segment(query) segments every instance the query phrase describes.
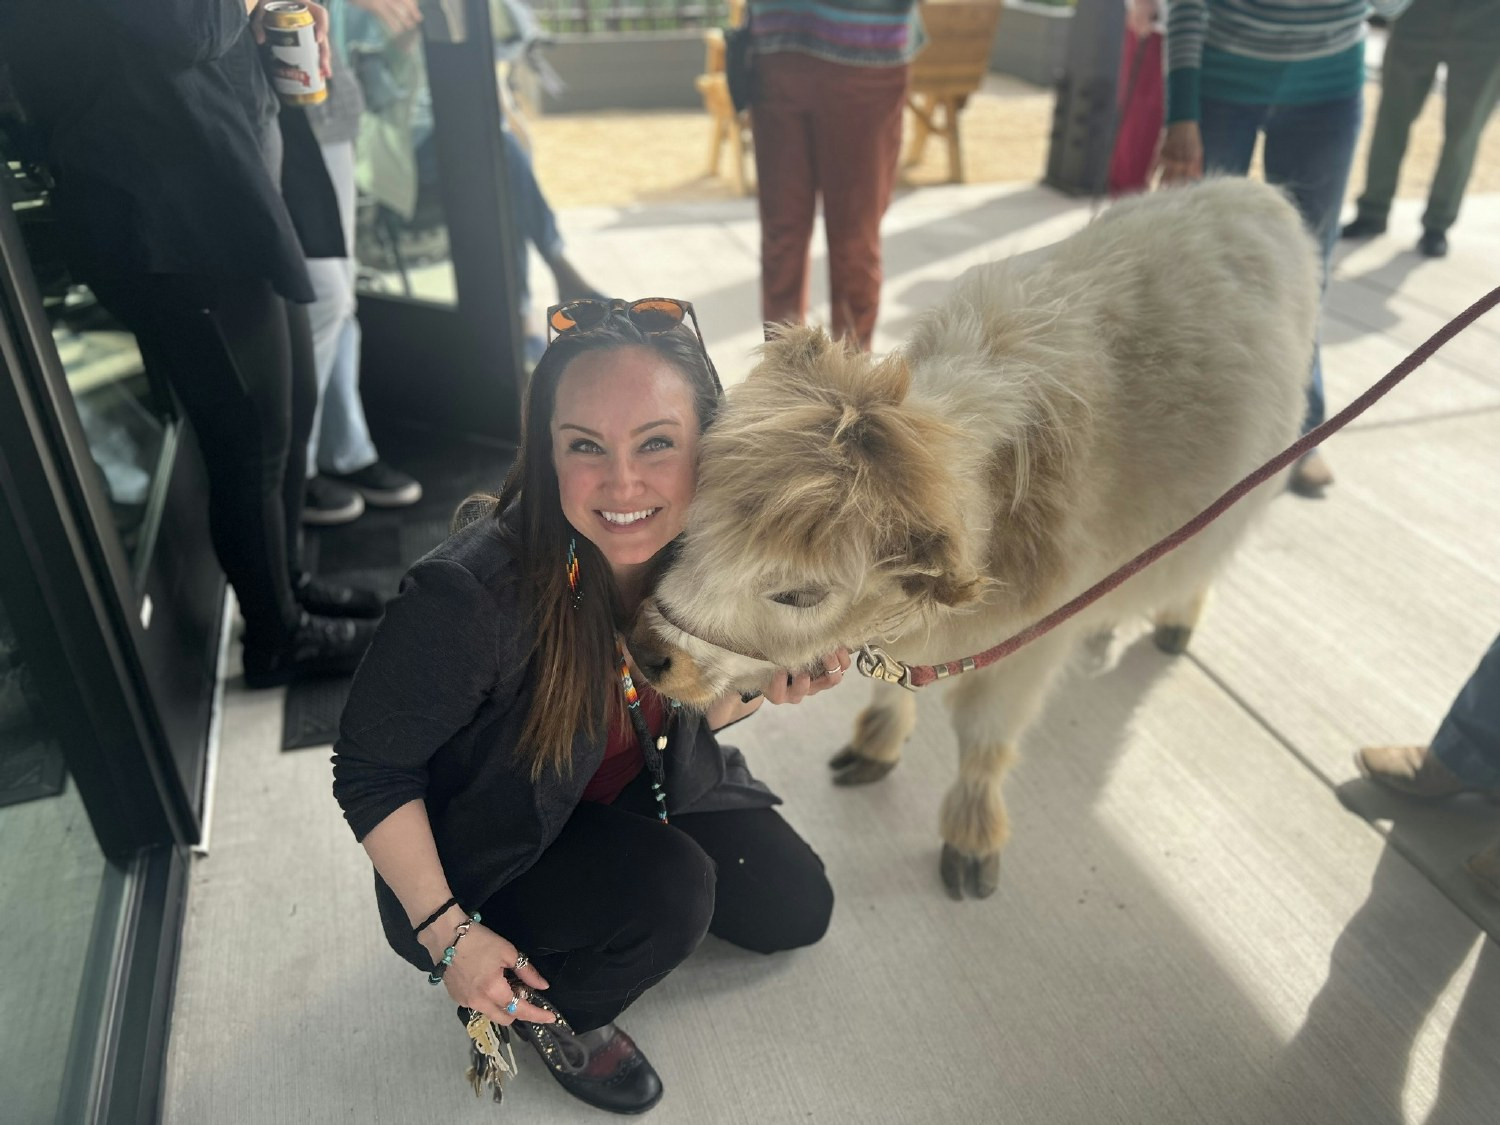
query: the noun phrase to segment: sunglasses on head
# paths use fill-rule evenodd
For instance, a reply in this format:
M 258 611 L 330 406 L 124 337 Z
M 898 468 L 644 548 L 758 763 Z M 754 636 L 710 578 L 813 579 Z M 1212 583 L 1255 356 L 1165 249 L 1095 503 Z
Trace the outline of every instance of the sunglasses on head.
M 552 307 L 547 312 L 549 342 L 570 332 L 585 333 L 598 329 L 614 316 L 623 316 L 643 335 L 658 335 L 667 333 L 689 320 L 705 357 L 716 388 L 722 390 L 716 370 L 708 353 L 692 304 L 678 299 L 653 297 L 628 301 L 621 299 L 583 298 Z

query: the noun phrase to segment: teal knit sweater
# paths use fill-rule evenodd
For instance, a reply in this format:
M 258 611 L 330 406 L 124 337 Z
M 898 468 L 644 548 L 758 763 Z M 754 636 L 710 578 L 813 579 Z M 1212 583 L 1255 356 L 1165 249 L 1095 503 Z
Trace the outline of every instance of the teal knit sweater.
M 1386 17 L 1398 16 L 1412 0 L 1168 0 L 1167 45 L 1168 57 L 1167 122 L 1199 119 L 1199 97 L 1246 104 L 1275 105 L 1310 104 L 1353 96 L 1363 88 L 1365 21 L 1372 11 Z

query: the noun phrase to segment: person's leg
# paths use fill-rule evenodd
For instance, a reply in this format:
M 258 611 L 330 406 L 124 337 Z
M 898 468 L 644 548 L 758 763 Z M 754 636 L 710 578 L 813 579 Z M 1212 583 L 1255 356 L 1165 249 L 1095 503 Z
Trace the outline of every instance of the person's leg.
M 699 944 L 714 913 L 715 877 L 713 860 L 686 833 L 615 806 L 586 803 L 579 805 L 562 832 L 529 870 L 510 882 L 480 907 L 485 925 L 504 936 L 532 958 L 551 986 L 545 994 L 579 1033 L 611 1023 L 632 1002 L 684 960 Z
M 286 523 L 282 492 L 292 434 L 290 345 L 284 301 L 263 281 L 228 282 L 149 276 L 118 280 L 96 280 L 91 284 L 100 301 L 137 337 L 148 363 L 157 365 L 175 391 L 196 434 L 209 479 L 209 524 L 216 555 L 238 598 L 245 621 L 247 642 L 275 646 L 295 630 L 300 616 L 287 569 Z M 293 475 L 301 483 L 300 460 Z
M 1257 138 L 1268 113 L 1268 107 L 1228 102 L 1203 97 L 1200 104 L 1200 133 L 1202 141 L 1205 173 L 1242 176 L 1248 174 Z
M 556 222 L 555 214 L 548 203 L 535 176 L 531 156 L 511 131 L 505 130 L 503 134 L 506 163 L 507 185 L 514 222 L 523 239 L 517 248 L 519 256 L 518 279 L 523 307 L 529 300 L 529 290 L 526 281 L 526 242 L 534 246 L 554 276 L 560 303 L 575 299 L 600 296 L 600 292 L 587 283 L 566 257 L 564 243 Z
M 1408 34 L 1405 18 L 1396 20 L 1388 39 L 1381 66 L 1381 95 L 1367 159 L 1365 187 L 1357 202 L 1356 222 L 1363 221 L 1371 234 L 1384 229 L 1408 142 L 1410 130 L 1431 88 L 1439 59 L 1424 36 Z
M 313 334 L 318 385 L 318 406 L 309 447 L 309 477 L 324 468 L 340 473 L 350 473 L 374 463 L 378 454 L 370 438 L 359 391 L 360 338 L 355 287 L 355 264 L 352 255 L 357 207 L 354 145 L 348 142 L 321 146 L 325 163 L 336 193 L 346 247 L 350 248 L 351 258 L 310 260 L 308 265 L 317 299 L 309 310 Z
M 848 339 L 865 351 L 870 350 L 878 311 L 883 274 L 880 226 L 891 197 L 897 173 L 908 76 L 907 67 L 867 67 L 847 66 L 811 58 L 806 61 L 817 77 L 820 92 L 816 102 L 813 149 L 818 187 L 822 197 L 828 248 L 832 334 L 837 338 Z
M 787 51 L 757 57 L 757 98 L 751 109 L 761 228 L 761 288 L 763 321 L 768 324 L 805 322 L 808 302 L 809 251 L 817 200 L 812 124 L 816 93 L 806 71 L 812 58 Z
M 287 454 L 283 465 L 282 488 L 286 553 L 288 574 L 294 578 L 301 574 L 302 518 L 305 499 L 307 450 L 318 401 L 316 363 L 307 306 L 282 300 L 288 356 L 288 394 L 290 409 Z
M 1471 173 L 1482 133 L 1500 98 L 1500 3 L 1471 3 L 1453 8 L 1452 38 L 1444 53 L 1447 64 L 1444 125 L 1444 141 L 1422 222 L 1425 231 L 1443 235 L 1455 220 Z
M 676 815 L 670 825 L 691 836 L 716 865 L 718 874 L 714 910 L 709 932 L 747 950 L 766 954 L 813 944 L 824 936 L 831 916 L 834 895 L 820 858 L 773 807 Z
M 1497 637 L 1482 658 L 1478 667 L 1459 692 L 1431 743 L 1432 754 L 1455 776 L 1472 788 L 1500 790 L 1500 637 Z
M 1267 117 L 1264 161 L 1267 181 L 1289 192 L 1321 251 L 1324 285 L 1326 289 L 1329 260 L 1338 236 L 1338 223 L 1360 127 L 1363 103 L 1362 94 L 1348 98 L 1305 106 L 1275 107 Z M 1303 426 L 1304 433 L 1323 422 L 1326 412 L 1319 347 L 1315 347 L 1307 398 L 1308 407 Z

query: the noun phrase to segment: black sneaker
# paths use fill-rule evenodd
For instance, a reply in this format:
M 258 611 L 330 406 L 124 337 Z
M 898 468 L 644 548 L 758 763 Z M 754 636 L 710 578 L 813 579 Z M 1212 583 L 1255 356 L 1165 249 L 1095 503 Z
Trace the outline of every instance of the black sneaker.
M 403 507 L 416 503 L 422 496 L 422 488 L 419 482 L 378 459 L 370 465 L 349 474 L 328 473 L 324 475 L 345 486 L 353 489 L 370 505 L 384 508 Z
M 359 492 L 319 475 L 308 480 L 305 489 L 302 523 L 312 526 L 334 526 L 348 523 L 358 519 L 365 509 L 365 500 Z
M 253 689 L 268 688 L 311 677 L 351 674 L 357 667 L 374 634 L 376 623 L 357 619 L 316 616 L 304 613 L 298 626 L 279 648 L 264 649 L 246 642 L 243 655 L 245 685 Z
M 1419 252 L 1424 256 L 1430 258 L 1441 258 L 1446 256 L 1448 252 L 1448 242 L 1444 231 L 1425 230 L 1418 244 Z
M 333 583 L 304 572 L 294 586 L 294 594 L 301 607 L 310 614 L 328 617 L 379 618 L 384 614 L 384 600 L 373 590 Z
M 1363 239 L 1377 236 L 1385 233 L 1388 224 L 1384 221 L 1368 217 L 1358 217 L 1342 228 L 1340 235 L 1342 239 Z

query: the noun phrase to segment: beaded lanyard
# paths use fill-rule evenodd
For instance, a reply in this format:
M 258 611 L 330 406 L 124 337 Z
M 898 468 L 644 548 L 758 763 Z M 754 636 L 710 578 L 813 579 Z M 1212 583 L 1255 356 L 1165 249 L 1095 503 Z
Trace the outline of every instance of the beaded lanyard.
M 652 738 L 640 705 L 639 696 L 630 673 L 622 639 L 617 636 L 617 650 L 623 696 L 642 752 L 653 779 L 651 785 L 659 820 L 664 824 L 668 822 L 666 802 L 665 773 L 662 754 L 666 748 L 671 720 L 682 704 L 675 700 L 670 701 L 671 710 L 664 724 L 661 735 Z

